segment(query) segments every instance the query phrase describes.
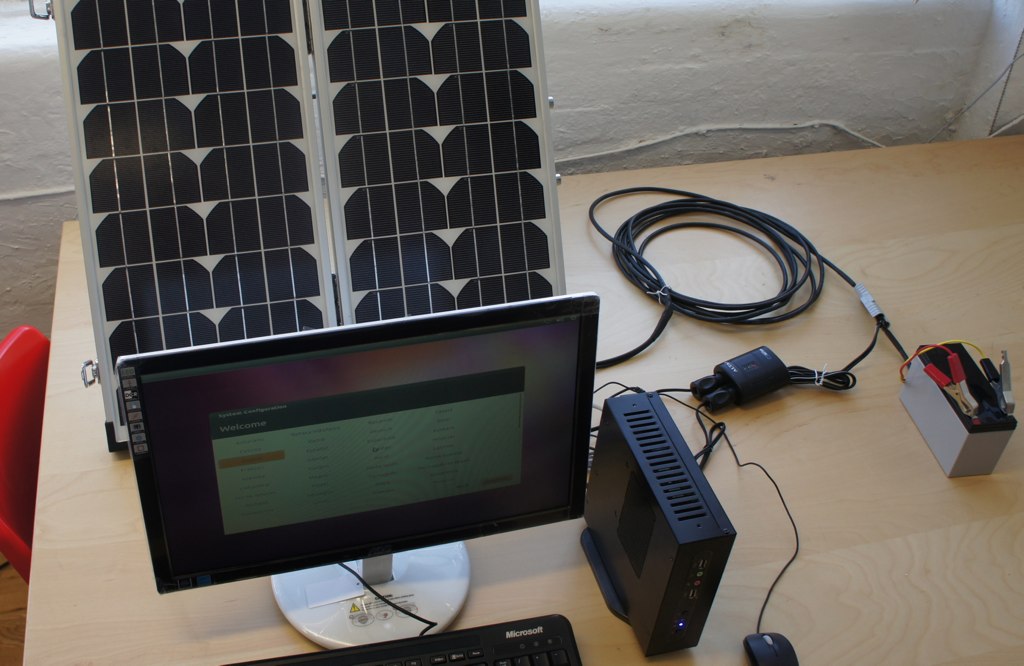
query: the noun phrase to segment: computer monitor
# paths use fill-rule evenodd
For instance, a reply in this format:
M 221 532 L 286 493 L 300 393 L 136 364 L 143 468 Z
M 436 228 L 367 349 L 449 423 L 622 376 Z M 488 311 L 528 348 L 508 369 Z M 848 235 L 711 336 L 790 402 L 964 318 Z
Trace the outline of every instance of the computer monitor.
M 117 366 L 134 467 L 157 588 L 162 593 L 274 574 L 273 588 L 284 615 L 308 637 L 329 648 L 419 634 L 423 625 L 364 592 L 337 563 L 360 560 L 371 584 L 394 603 L 444 627 L 460 611 L 468 589 L 469 566 L 464 539 L 579 517 L 583 512 L 596 347 L 598 299 L 591 293 L 359 325 L 122 357 Z

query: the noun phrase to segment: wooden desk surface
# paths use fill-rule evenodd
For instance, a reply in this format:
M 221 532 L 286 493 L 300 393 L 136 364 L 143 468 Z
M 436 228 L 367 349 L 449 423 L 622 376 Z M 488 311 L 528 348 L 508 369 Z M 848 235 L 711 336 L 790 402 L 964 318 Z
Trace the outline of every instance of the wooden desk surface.
M 897 354 L 882 341 L 857 370 L 859 385 L 845 394 L 792 387 L 759 402 L 722 413 L 741 458 L 761 462 L 776 476 L 801 530 L 801 555 L 775 592 L 763 628 L 788 635 L 804 664 L 1024 663 L 1024 443 L 1016 432 L 993 475 L 947 479 L 898 401 Z M 586 208 L 595 196 L 619 186 L 646 184 L 685 188 L 771 213 L 803 231 L 821 252 L 869 287 L 906 347 L 952 338 L 966 338 L 995 356 L 1003 348 L 1024 369 L 1024 136 L 1004 139 L 746 161 L 566 178 L 559 190 L 568 290 L 595 290 L 603 297 L 599 356 L 615 355 L 646 337 L 660 311 L 615 272 L 605 243 L 586 223 Z M 106 452 L 100 391 L 81 387 L 78 366 L 94 354 L 79 237 L 73 222 L 65 228 L 57 287 L 25 648 L 26 663 L 212 663 L 266 657 L 314 649 L 282 619 L 265 578 L 160 597 L 155 591 L 129 459 Z M 556 611 L 570 617 L 586 664 L 643 663 L 630 629 L 607 612 L 577 543 L 581 521 L 469 541 L 473 567 L 470 599 L 455 626 L 468 626 Z M 820 302 L 797 320 L 769 327 L 728 328 L 676 317 L 655 347 L 633 362 L 598 373 L 598 383 L 612 379 L 650 389 L 684 385 L 736 354 L 767 343 L 790 365 L 841 367 L 866 347 L 873 325 L 849 287 L 830 274 Z M 753 631 L 764 593 L 793 548 L 793 535 L 769 483 L 756 469 L 737 469 L 724 450 L 712 459 L 706 474 L 740 534 L 699 646 L 650 662 L 743 664 L 742 636 Z M 767 260 L 736 239 L 696 231 L 663 237 L 649 252 L 676 290 L 721 301 L 773 294 L 777 280 Z M 609 227 L 651 200 L 639 197 L 606 206 L 602 216 Z M 697 431 L 687 410 L 671 408 L 682 431 L 693 446 Z

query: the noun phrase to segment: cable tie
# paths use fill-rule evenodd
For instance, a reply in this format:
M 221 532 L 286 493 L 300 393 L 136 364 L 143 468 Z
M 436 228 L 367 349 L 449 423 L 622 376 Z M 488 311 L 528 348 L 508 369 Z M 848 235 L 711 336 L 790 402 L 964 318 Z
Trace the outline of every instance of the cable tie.
M 646 295 L 657 297 L 659 304 L 664 304 L 662 298 L 664 296 L 668 296 L 669 290 L 667 285 L 663 285 L 658 291 L 646 291 Z
M 815 370 L 815 384 L 821 388 L 824 384 L 825 378 L 827 370 L 827 361 L 821 370 L 820 374 Z

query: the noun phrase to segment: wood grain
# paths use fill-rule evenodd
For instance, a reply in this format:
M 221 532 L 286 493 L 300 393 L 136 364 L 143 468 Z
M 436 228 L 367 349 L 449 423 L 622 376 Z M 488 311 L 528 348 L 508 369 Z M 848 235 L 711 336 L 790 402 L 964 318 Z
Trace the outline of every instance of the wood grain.
M 28 590 L 26 583 L 10 565 L 0 569 L 0 664 L 20 664 L 23 658 Z M 6 562 L 6 558 L 0 558 Z

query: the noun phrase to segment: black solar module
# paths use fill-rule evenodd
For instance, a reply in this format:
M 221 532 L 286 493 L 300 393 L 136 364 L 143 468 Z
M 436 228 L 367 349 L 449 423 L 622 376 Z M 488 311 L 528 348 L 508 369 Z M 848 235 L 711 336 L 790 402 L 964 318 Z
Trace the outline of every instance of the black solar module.
M 121 355 L 550 296 L 564 291 L 536 0 L 56 0 L 55 5 L 78 168 L 76 183 L 101 376 L 113 377 L 114 362 Z M 115 382 L 105 383 L 104 396 L 111 447 L 128 442 L 129 430 L 121 421 Z
M 350 319 L 367 321 L 542 297 L 564 292 L 553 185 L 553 167 L 546 151 L 536 3 L 517 0 L 320 0 L 310 3 L 314 28 L 314 52 L 327 152 L 327 173 L 334 217 L 336 255 L 341 258 L 342 301 Z
M 80 217 L 90 273 L 99 350 L 108 377 L 113 375 L 113 362 L 125 354 L 319 328 L 336 322 L 319 182 L 319 153 L 305 121 L 311 99 L 304 16 L 289 0 L 78 0 L 57 6 L 67 68 L 73 135 L 78 141 L 80 165 Z M 116 396 L 108 396 L 107 407 L 119 440 L 128 440 L 116 414 Z

